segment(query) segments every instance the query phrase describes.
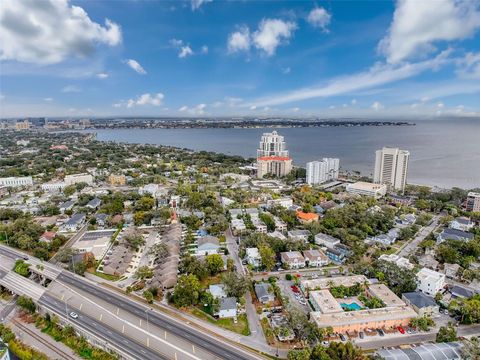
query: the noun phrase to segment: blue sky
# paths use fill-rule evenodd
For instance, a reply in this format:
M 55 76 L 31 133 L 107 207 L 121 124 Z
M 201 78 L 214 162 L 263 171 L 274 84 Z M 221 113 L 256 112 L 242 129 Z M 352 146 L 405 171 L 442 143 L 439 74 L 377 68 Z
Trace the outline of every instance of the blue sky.
M 197 116 L 246 115 L 256 116 L 389 117 L 406 116 L 480 116 L 480 0 L 394 1 L 183 1 L 129 1 L 3 0 L 0 9 L 0 116 L 109 116 L 114 115 Z

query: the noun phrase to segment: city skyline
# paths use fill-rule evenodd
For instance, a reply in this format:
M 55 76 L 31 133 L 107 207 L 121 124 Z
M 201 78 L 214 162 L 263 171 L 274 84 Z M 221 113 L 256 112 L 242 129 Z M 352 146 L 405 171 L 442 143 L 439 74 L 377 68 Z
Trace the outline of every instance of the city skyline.
M 24 2 L 4 1 L 1 8 L 0 42 L 1 78 L 0 97 L 1 117 L 45 116 L 220 116 L 285 116 L 366 117 L 371 118 L 396 117 L 479 116 L 480 45 L 478 31 L 480 24 L 479 1 L 437 1 L 435 8 L 426 3 L 421 7 L 409 0 L 370 3 L 360 2 L 222 2 L 218 1 L 150 2 L 117 2 L 114 8 L 106 2 L 65 1 L 39 1 L 35 7 Z M 56 17 L 41 16 L 48 10 Z M 429 18 L 429 25 L 424 27 L 424 18 Z

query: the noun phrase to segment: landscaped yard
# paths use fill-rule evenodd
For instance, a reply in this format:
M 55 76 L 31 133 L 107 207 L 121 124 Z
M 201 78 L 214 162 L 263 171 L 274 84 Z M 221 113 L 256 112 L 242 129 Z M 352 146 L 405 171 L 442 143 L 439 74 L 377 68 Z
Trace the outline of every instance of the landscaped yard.
M 220 327 L 233 332 L 246 336 L 250 335 L 250 331 L 247 318 L 245 314 L 239 315 L 237 318 L 237 322 L 235 325 L 233 318 L 228 318 L 218 319 L 218 320 L 197 308 L 193 308 L 189 310 L 191 314 L 199 318 L 207 321 Z

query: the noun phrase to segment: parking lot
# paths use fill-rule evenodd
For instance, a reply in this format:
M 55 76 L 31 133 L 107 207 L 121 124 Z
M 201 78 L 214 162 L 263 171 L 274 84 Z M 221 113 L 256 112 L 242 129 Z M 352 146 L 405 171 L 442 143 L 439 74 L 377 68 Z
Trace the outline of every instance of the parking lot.
M 288 300 L 290 304 L 303 311 L 307 314 L 311 311 L 307 301 L 299 289 L 295 292 L 291 287 L 295 285 L 293 281 L 285 280 L 278 280 L 277 283 L 282 293 Z

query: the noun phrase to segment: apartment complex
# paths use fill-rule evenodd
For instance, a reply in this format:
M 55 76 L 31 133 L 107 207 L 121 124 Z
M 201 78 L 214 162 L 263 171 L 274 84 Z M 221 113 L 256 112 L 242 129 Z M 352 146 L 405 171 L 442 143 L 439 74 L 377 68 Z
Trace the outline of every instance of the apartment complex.
M 82 174 L 78 174 L 66 175 L 64 181 L 67 186 L 79 183 L 86 183 L 90 186 L 93 182 L 93 176 L 87 173 L 80 173 Z
M 288 175 L 292 169 L 292 160 L 289 156 L 289 153 L 286 147 L 286 143 L 283 136 L 279 135 L 276 131 L 269 133 L 264 133 L 261 138 L 257 152 L 257 178 L 263 178 L 266 174 L 271 174 L 280 177 Z
M 125 175 L 122 174 L 118 175 L 114 174 L 110 174 L 108 178 L 108 183 L 113 186 L 124 186 L 126 183 L 126 179 Z
M 466 206 L 466 210 L 468 211 L 475 212 L 480 212 L 480 193 L 473 192 L 469 192 L 467 196 Z
M 377 199 L 382 197 L 386 194 L 387 190 L 387 186 L 383 184 L 377 184 L 365 182 L 357 182 L 353 184 L 348 184 L 346 187 L 346 192 L 359 195 L 369 196 L 373 197 Z
M 323 183 L 329 181 L 338 179 L 339 169 L 339 158 L 323 158 L 322 160 L 309 162 L 306 165 L 306 180 L 309 185 L 315 185 Z
M 10 187 L 14 187 L 29 186 L 33 185 L 33 182 L 32 177 L 28 176 L 29 177 L 12 177 L 0 178 L 0 184 L 1 186 Z
M 374 175 L 374 183 L 387 185 L 389 189 L 404 191 L 406 185 L 407 177 L 408 165 L 410 153 L 405 150 L 401 150 L 397 148 L 391 148 L 385 147 L 382 149 L 376 151 L 376 157 Z

